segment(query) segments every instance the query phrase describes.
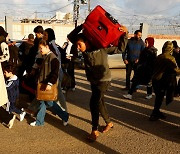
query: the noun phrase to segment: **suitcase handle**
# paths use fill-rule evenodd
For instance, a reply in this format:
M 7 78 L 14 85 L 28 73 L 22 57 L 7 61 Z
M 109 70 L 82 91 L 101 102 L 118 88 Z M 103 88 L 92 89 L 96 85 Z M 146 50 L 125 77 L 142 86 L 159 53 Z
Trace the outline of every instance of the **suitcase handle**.
M 112 15 L 107 12 L 105 14 L 106 16 L 112 23 L 117 24 L 118 22 Z

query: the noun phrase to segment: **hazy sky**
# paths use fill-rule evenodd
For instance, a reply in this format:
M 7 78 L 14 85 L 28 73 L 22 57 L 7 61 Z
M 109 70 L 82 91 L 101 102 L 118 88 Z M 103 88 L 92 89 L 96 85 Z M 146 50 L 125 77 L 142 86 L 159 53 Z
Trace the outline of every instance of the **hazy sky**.
M 130 20 L 136 20 L 140 18 L 145 19 L 155 19 L 159 20 L 159 18 L 163 18 L 169 20 L 176 20 L 176 22 L 180 22 L 180 0 L 91 0 L 91 9 L 93 9 L 98 4 L 102 6 L 109 12 L 119 20 L 122 18 L 123 22 L 127 22 Z M 47 18 L 51 17 L 56 14 L 55 13 L 56 11 L 67 12 L 73 12 L 73 0 L 20 0 L 1 0 L 0 3 L 0 18 L 2 19 L 5 15 L 9 15 L 17 18 L 32 17 L 36 14 L 33 12 L 37 12 L 37 15 L 41 17 Z M 88 12 L 87 11 L 88 6 L 86 5 L 81 5 L 80 18 L 84 19 Z

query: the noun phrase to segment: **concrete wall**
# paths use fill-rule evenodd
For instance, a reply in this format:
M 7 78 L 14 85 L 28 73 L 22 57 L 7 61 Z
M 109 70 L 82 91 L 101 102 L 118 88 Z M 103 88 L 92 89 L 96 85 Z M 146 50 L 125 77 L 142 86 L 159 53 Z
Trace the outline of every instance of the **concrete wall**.
M 47 28 L 51 28 L 55 31 L 56 39 L 56 43 L 60 45 L 64 45 L 63 44 L 66 40 L 66 38 L 67 34 L 73 30 L 74 29 L 74 25 L 70 25 L 56 24 L 41 24 L 45 30 Z M 26 38 L 29 36 L 27 35 L 31 33 L 35 35 L 33 31 L 33 30 L 37 25 L 41 25 L 40 24 L 36 24 L 22 23 L 13 23 L 12 28 L 13 33 L 12 34 L 11 39 L 21 40 L 21 39 Z M 0 27 L 1 26 L 5 27 L 4 23 L 0 23 Z
M 65 41 L 66 41 L 66 37 L 69 32 L 74 29 L 74 25 L 66 24 L 67 25 L 59 24 L 40 24 L 42 25 L 44 29 L 49 28 L 50 28 L 54 29 L 56 37 L 56 43 L 62 46 Z M 33 31 L 34 27 L 35 27 L 39 24 L 21 23 L 16 23 L 14 22 L 12 26 L 13 32 L 11 39 L 15 39 L 20 40 L 24 38 L 25 37 L 26 39 L 29 33 L 33 33 L 34 35 Z M 176 36 L 162 35 L 147 35 L 155 38 L 155 45 L 154 45 L 158 50 L 158 54 L 162 53 L 161 52 L 162 47 L 164 43 L 168 40 L 170 41 L 177 40 L 179 47 L 180 45 L 180 36 Z M 0 23 L 0 27 L 1 26 L 5 27 L 4 23 Z M 134 34 L 129 34 L 129 37 L 132 37 L 133 35 Z
M 158 50 L 158 55 L 162 53 L 162 49 L 163 45 L 166 41 L 172 41 L 176 39 L 155 39 L 155 41 L 154 45 Z M 180 40 L 176 40 L 178 44 L 179 47 L 180 45 Z

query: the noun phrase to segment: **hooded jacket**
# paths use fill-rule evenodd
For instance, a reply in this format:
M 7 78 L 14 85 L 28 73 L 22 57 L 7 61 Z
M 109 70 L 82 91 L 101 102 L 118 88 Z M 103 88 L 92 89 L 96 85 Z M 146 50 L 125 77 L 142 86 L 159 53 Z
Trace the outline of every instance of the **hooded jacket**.
M 176 60 L 175 59 L 172 55 L 173 50 L 173 46 L 172 42 L 168 41 L 163 45 L 162 51 L 162 55 L 161 53 L 157 58 L 155 62 L 155 65 L 153 74 L 153 78 L 154 80 L 158 80 L 162 79 L 163 76 L 169 76 L 173 74 L 180 74 L 180 70 L 177 66 Z
M 173 101 L 174 93 L 176 85 L 176 75 L 180 74 L 180 70 L 177 66 L 175 58 L 172 55 L 173 50 L 173 46 L 172 42 L 168 41 L 163 45 L 162 52 L 163 53 L 159 55 L 156 60 L 155 63 L 154 71 L 153 76 L 152 78 L 154 91 L 157 91 L 164 92 L 165 95 L 166 93 L 166 104 L 168 104 Z

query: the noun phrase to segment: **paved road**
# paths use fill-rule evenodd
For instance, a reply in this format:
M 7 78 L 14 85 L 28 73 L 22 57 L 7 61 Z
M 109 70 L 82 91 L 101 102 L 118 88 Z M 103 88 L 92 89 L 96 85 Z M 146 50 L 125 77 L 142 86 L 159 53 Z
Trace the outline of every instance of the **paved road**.
M 38 127 L 32 127 L 28 124 L 34 120 L 31 116 L 26 116 L 24 122 L 19 122 L 17 118 L 12 129 L 8 129 L 4 126 L 0 124 L 0 135 L 1 139 L 0 146 L 0 154 L 13 153 L 19 154 L 40 153 L 47 154 L 72 153 L 105 153 L 112 154 L 116 153 L 129 154 L 147 154 L 151 153 L 172 154 L 176 154 L 180 153 L 180 99 L 176 98 L 174 102 L 168 106 L 163 105 L 162 110 L 167 114 L 167 119 L 155 122 L 148 121 L 148 117 L 151 112 L 154 101 L 154 96 L 152 100 L 148 100 L 144 99 L 145 95 L 145 88 L 143 87 L 134 94 L 132 101 L 123 99 L 122 95 L 128 92 L 122 90 L 125 84 L 125 69 L 112 69 L 112 85 L 106 95 L 106 101 L 110 115 L 114 124 L 114 128 L 107 133 L 101 134 L 97 141 L 98 142 L 91 143 L 87 142 L 86 138 L 87 134 L 91 131 L 89 107 L 88 105 L 90 96 L 90 88 L 88 83 L 86 80 L 83 70 L 76 70 L 76 76 L 77 86 L 75 92 L 69 92 L 67 98 L 67 103 L 70 114 L 69 126 L 62 126 L 62 121 L 57 117 L 53 115 L 48 110 L 45 120 L 46 122 L 44 126 Z M 105 125 L 102 119 L 100 119 L 100 125 Z M 21 103 L 27 103 L 22 101 Z

